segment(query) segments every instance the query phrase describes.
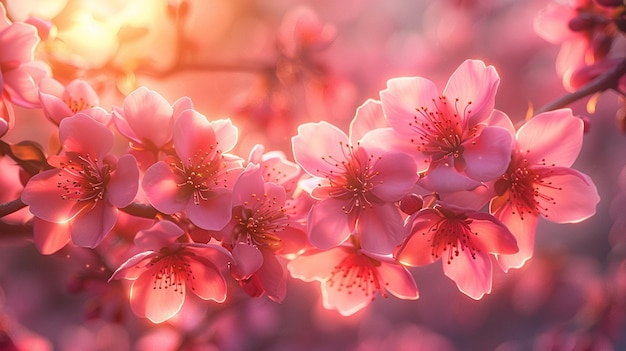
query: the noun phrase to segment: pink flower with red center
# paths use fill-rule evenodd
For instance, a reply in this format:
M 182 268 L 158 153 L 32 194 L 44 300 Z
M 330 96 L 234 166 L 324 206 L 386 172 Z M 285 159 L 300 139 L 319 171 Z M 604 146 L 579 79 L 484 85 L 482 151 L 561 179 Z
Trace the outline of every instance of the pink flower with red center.
M 584 125 L 582 120 L 574 116 L 569 108 L 538 114 L 517 130 L 514 150 L 508 170 L 495 184 L 495 190 L 499 196 L 493 199 L 490 205 L 490 212 L 509 228 L 518 241 L 519 253 L 512 255 L 499 256 L 498 261 L 505 270 L 521 267 L 533 254 L 535 230 L 539 215 L 555 223 L 577 223 L 594 215 L 599 198 L 597 190 L 592 180 L 586 175 L 571 168 L 582 147 Z
M 396 257 L 401 264 L 412 266 L 419 266 L 429 264 L 441 259 L 444 274 L 454 281 L 461 292 L 476 300 L 481 299 L 484 294 L 492 292 L 492 270 L 491 255 L 504 255 L 516 253 L 518 250 L 514 236 L 504 225 L 490 214 L 449 208 L 438 205 L 433 208 L 422 209 L 407 219 L 407 228 L 409 235 L 398 251 Z
M 388 138 L 392 140 L 397 139 L 403 143 L 402 149 L 415 158 L 418 164 L 418 171 L 425 171 L 425 177 L 420 183 L 434 191 L 443 192 L 474 189 L 481 183 L 499 177 L 506 169 L 510 156 L 511 135 L 506 129 L 491 125 L 490 119 L 494 112 L 495 96 L 500 81 L 495 69 L 491 66 L 486 67 L 482 61 L 468 60 L 461 64 L 451 76 L 441 95 L 434 83 L 422 77 L 402 78 L 395 78 L 388 81 L 387 88 L 380 93 L 382 107 L 393 132 Z
M 10 103 L 29 108 L 39 107 L 39 100 L 37 94 L 37 82 L 47 74 L 47 69 L 42 65 L 34 62 L 34 51 L 39 42 L 36 28 L 26 23 L 13 23 L 8 19 L 4 5 L 0 3 L 0 136 L 4 135 L 13 124 L 13 110 Z
M 167 157 L 165 161 L 160 161 L 152 165 L 146 172 L 142 182 L 142 186 L 151 204 L 158 210 L 169 215 L 184 211 L 193 224 L 203 229 L 212 230 L 221 230 L 232 218 L 232 185 L 242 169 L 242 161 L 239 157 L 225 153 L 232 149 L 237 141 L 237 130 L 229 120 L 208 121 L 204 116 L 194 110 L 184 110 L 173 125 L 173 142 L 175 154 Z
M 233 205 L 231 222 L 221 231 L 211 233 L 215 238 L 222 241 L 225 246 L 231 249 L 234 260 L 231 270 L 233 275 L 248 292 L 257 297 L 265 291 L 271 300 L 282 301 L 286 293 L 286 282 L 287 276 L 282 265 L 276 256 L 297 253 L 305 246 L 307 237 L 304 226 L 287 199 L 286 191 L 282 186 L 272 182 L 267 182 L 263 177 L 263 170 L 259 165 L 249 164 L 239 177 L 233 188 Z
M 365 307 L 373 301 L 378 293 L 386 298 L 388 292 L 401 299 L 414 300 L 420 296 L 412 274 L 404 267 L 393 261 L 390 257 L 374 255 L 358 248 L 351 244 L 347 244 L 324 251 L 316 249 L 311 249 L 289 262 L 287 266 L 292 276 L 307 282 L 316 281 L 321 282 L 322 301 L 325 308 L 337 310 L 341 315 L 346 316 L 352 315 Z
M 112 116 L 103 109 L 99 107 L 99 97 L 89 83 L 81 79 L 76 79 L 64 86 L 56 80 L 52 78 L 43 78 L 39 84 L 39 96 L 43 109 L 45 115 L 54 123 L 58 125 L 62 119 L 73 115 L 79 112 L 83 112 L 92 115 L 92 117 L 103 124 L 108 125 Z
M 48 157 L 48 163 L 55 168 L 38 173 L 29 180 L 21 196 L 23 202 L 28 205 L 32 214 L 48 222 L 61 223 L 71 221 L 70 228 L 73 243 L 80 246 L 93 247 L 97 246 L 116 223 L 118 208 L 128 206 L 134 199 L 138 190 L 139 174 L 135 159 L 132 155 L 125 155 L 117 159 L 109 154 L 113 146 L 114 135 L 109 129 L 86 114 L 79 113 L 74 116 L 63 119 L 59 127 L 59 135 L 63 150 L 61 154 Z
M 417 180 L 416 167 L 411 157 L 403 153 L 384 150 L 385 142 L 374 134 L 368 133 L 354 143 L 338 128 L 326 122 L 301 124 L 298 129 L 298 135 L 292 138 L 293 151 L 296 162 L 308 173 L 314 177 L 313 181 L 317 184 L 311 191 L 311 196 L 319 200 L 310 210 L 307 223 L 307 230 L 310 242 L 321 249 L 328 249 L 340 245 L 352 234 L 358 235 L 363 249 L 374 253 L 388 254 L 403 240 L 402 219 L 394 202 L 400 200 L 414 185 Z
M 123 279 L 134 280 L 130 289 L 130 302 L 133 312 L 140 317 L 146 317 L 154 323 L 160 323 L 169 319 L 178 313 L 184 302 L 186 294 L 189 290 L 202 299 L 207 300 L 213 300 L 220 303 L 225 301 L 227 292 L 226 282 L 222 273 L 230 261 L 230 254 L 220 246 L 211 244 L 183 243 L 176 240 L 186 233 L 175 224 L 169 221 L 159 221 L 151 228 L 140 231 L 135 238 L 135 244 L 144 251 L 133 256 L 120 266 L 113 274 L 110 279 Z

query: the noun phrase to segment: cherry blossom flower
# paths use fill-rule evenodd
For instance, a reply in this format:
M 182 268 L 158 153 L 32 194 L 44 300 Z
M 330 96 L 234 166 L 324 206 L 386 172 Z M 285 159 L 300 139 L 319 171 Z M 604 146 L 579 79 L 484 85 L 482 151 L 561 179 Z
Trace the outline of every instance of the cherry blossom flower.
M 382 149 L 386 143 L 374 134 L 367 133 L 355 143 L 338 128 L 326 122 L 300 124 L 297 136 L 292 138 L 293 151 L 296 162 L 309 174 L 313 176 L 314 185 L 310 195 L 319 200 L 310 210 L 307 223 L 310 242 L 321 249 L 328 249 L 340 245 L 353 233 L 358 234 L 363 249 L 374 253 L 388 254 L 403 240 L 402 219 L 394 202 L 400 200 L 413 186 L 417 180 L 416 167 L 411 157 L 405 154 Z
M 146 150 L 152 152 L 156 152 L 163 149 L 167 149 L 172 140 L 172 133 L 175 120 L 182 111 L 193 108 L 193 104 L 189 98 L 185 97 L 179 99 L 171 105 L 158 93 L 145 87 L 140 87 L 128 95 L 125 99 L 121 108 L 116 106 L 113 107 L 113 119 L 116 126 L 120 133 L 130 140 L 133 148 L 140 150 Z M 148 118 L 151 123 L 146 123 Z
M 227 292 L 226 282 L 221 272 L 231 260 L 230 255 L 226 250 L 218 245 L 209 244 L 185 243 L 176 240 L 186 233 L 175 224 L 169 221 L 159 221 L 151 228 L 140 231 L 135 238 L 135 244 L 144 251 L 130 258 L 115 271 L 109 280 L 118 279 L 134 280 L 130 289 L 130 302 L 133 312 L 141 317 L 146 317 L 154 323 L 160 323 L 169 319 L 176 315 L 183 305 L 188 290 L 204 300 L 213 300 L 220 303 L 225 301 Z
M 13 110 L 10 103 L 29 108 L 39 107 L 39 100 L 37 94 L 37 82 L 47 74 L 47 69 L 40 63 L 34 62 L 34 51 L 39 42 L 36 28 L 26 23 L 12 22 L 8 19 L 4 5 L 0 3 L 0 136 L 4 135 L 13 124 Z
M 194 110 L 184 110 L 173 125 L 173 142 L 175 155 L 168 156 L 167 161 L 159 161 L 148 168 L 141 184 L 150 203 L 158 210 L 169 215 L 184 211 L 193 224 L 203 229 L 212 230 L 220 230 L 231 220 L 232 198 L 232 186 L 242 169 L 242 161 L 239 157 L 225 153 L 232 149 L 237 141 L 237 130 L 229 120 L 218 120 L 210 122 L 202 115 Z
M 213 237 L 223 242 L 225 246 L 231 248 L 234 260 L 231 270 L 233 275 L 250 295 L 259 296 L 265 292 L 273 300 L 279 302 L 284 299 L 286 292 L 286 280 L 288 276 L 276 255 L 295 254 L 306 245 L 306 228 L 295 214 L 293 209 L 289 207 L 285 189 L 281 186 L 272 182 L 266 182 L 263 178 L 264 172 L 260 165 L 249 164 L 239 177 L 233 188 L 233 213 L 231 222 L 221 231 L 212 233 Z
M 265 146 L 258 144 L 252 148 L 247 162 L 257 164 L 262 168 L 263 179 L 268 182 L 273 182 L 284 187 L 286 192 L 289 194 L 296 189 L 298 180 L 302 174 L 301 168 L 295 163 L 288 160 L 283 151 L 275 151 L 265 152 Z
M 380 93 L 381 103 L 386 117 L 394 132 L 387 139 L 391 140 L 398 139 L 404 144 L 403 149 L 415 158 L 418 164 L 418 171 L 426 170 L 422 185 L 432 190 L 441 192 L 473 189 L 481 183 L 499 177 L 506 169 L 510 155 L 510 146 L 512 137 L 508 131 L 500 127 L 491 125 L 490 119 L 494 112 L 495 96 L 500 81 L 496 71 L 492 66 L 486 67 L 482 61 L 465 60 L 451 76 L 441 95 L 434 83 L 424 78 L 418 77 L 390 79 L 387 83 L 387 88 Z
M 535 230 L 539 216 L 557 223 L 575 223 L 580 222 L 594 215 L 600 198 L 593 182 L 587 175 L 570 168 L 581 150 L 584 126 L 582 119 L 574 117 L 570 109 L 561 109 L 536 115 L 519 128 L 511 161 L 507 171 L 495 184 L 495 189 L 498 196 L 491 201 L 490 208 L 491 213 L 508 227 L 516 238 L 520 252 L 513 255 L 498 256 L 498 260 L 503 269 L 520 268 L 533 254 Z
M 454 281 L 461 292 L 476 300 L 481 299 L 484 294 L 492 292 L 492 271 L 491 254 L 512 254 L 518 251 L 515 239 L 509 230 L 499 221 L 490 214 L 464 210 L 437 205 L 433 208 L 422 209 L 407 219 L 407 228 L 409 235 L 397 253 L 397 260 L 402 264 L 412 266 L 419 266 L 432 263 L 440 259 L 443 265 L 444 274 Z
M 99 107 L 99 97 L 89 83 L 81 79 L 76 79 L 64 86 L 56 80 L 52 78 L 43 78 L 39 84 L 39 96 L 43 109 L 45 115 L 54 123 L 58 125 L 63 118 L 71 116 L 79 112 L 90 114 L 95 119 L 103 124 L 107 125 L 111 119 L 111 115 L 103 109 Z
M 325 308 L 335 310 L 344 316 L 352 315 L 365 307 L 374 300 L 377 293 L 386 298 L 388 292 L 401 299 L 414 300 L 420 296 L 415 282 L 410 272 L 404 267 L 394 262 L 391 257 L 372 254 L 365 251 L 350 243 L 323 251 L 316 249 L 309 249 L 288 263 L 287 267 L 293 277 L 308 282 L 317 281 L 321 282 L 322 301 Z
M 48 157 L 48 163 L 55 168 L 36 174 L 28 181 L 21 197 L 23 202 L 28 205 L 32 214 L 47 222 L 60 223 L 71 221 L 71 235 L 73 243 L 79 246 L 96 247 L 116 223 L 118 208 L 129 206 L 138 191 L 139 173 L 135 159 L 132 155 L 124 155 L 118 159 L 108 154 L 113 146 L 114 135 L 109 129 L 86 114 L 79 113 L 74 116 L 63 119 L 59 127 L 59 135 L 63 148 L 62 154 Z
M 556 62 L 557 73 L 562 77 L 564 87 L 572 92 L 595 77 L 586 70 L 587 66 L 595 67 L 594 71 L 610 69 L 611 65 L 601 63 L 607 58 L 614 40 L 619 36 L 620 32 L 613 20 L 614 14 L 618 13 L 611 8 L 598 5 L 596 1 L 588 0 L 571 0 L 564 2 L 551 2 L 535 17 L 534 28 L 538 35 L 553 44 L 560 44 L 561 46 Z

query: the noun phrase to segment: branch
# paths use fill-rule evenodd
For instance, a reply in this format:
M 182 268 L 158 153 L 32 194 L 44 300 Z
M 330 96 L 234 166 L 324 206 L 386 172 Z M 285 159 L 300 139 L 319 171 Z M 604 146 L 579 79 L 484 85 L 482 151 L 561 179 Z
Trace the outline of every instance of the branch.
M 562 96 L 535 111 L 535 114 L 537 114 L 565 107 L 570 104 L 586 96 L 587 96 L 610 89 L 616 89 L 620 79 L 626 72 L 626 58 L 620 62 L 620 63 L 580 88 L 576 91 Z
M 16 199 L 8 202 L 0 204 L 0 218 L 15 212 L 27 206 L 21 201 L 21 197 Z

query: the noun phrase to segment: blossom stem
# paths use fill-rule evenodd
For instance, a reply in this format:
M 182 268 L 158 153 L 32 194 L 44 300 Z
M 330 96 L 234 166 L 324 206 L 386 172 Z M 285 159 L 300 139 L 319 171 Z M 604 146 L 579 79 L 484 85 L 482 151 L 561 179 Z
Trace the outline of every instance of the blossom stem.
M 566 94 L 542 107 L 535 111 L 535 114 L 537 114 L 565 107 L 570 104 L 580 99 L 598 92 L 601 92 L 610 89 L 618 90 L 618 84 L 620 79 L 626 72 L 626 58 L 614 67 L 603 74 L 597 77 L 579 89 L 571 93 Z
M 17 198 L 17 199 L 4 203 L 0 203 L 0 218 L 15 212 L 27 206 L 24 204 L 21 200 L 21 198 Z
M 6 155 L 10 157 L 14 161 L 25 171 L 31 176 L 36 174 L 40 172 L 42 165 L 41 163 L 22 159 L 16 155 L 11 149 L 11 145 L 1 140 L 0 141 L 0 155 Z

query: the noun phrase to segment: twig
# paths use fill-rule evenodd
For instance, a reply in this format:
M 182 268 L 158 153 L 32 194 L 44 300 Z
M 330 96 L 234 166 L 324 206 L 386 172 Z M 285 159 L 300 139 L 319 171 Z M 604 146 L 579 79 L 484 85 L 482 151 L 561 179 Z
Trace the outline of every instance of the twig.
M 15 212 L 27 206 L 24 204 L 21 200 L 21 198 L 17 198 L 17 199 L 4 203 L 0 203 L 0 218 Z
M 626 73 L 626 58 L 618 64 L 582 87 L 574 92 L 562 96 L 535 111 L 536 114 L 562 108 L 586 96 L 587 96 L 610 89 L 617 89 L 620 78 Z

